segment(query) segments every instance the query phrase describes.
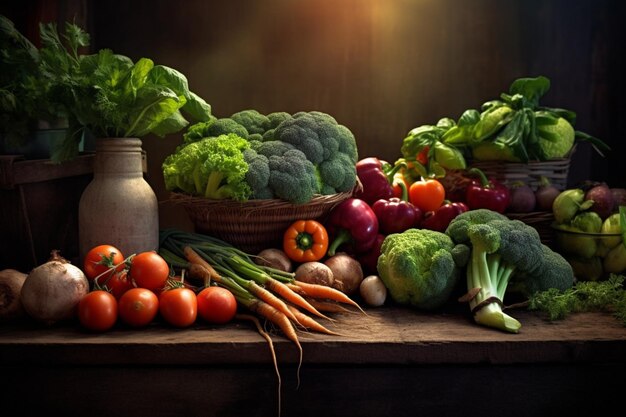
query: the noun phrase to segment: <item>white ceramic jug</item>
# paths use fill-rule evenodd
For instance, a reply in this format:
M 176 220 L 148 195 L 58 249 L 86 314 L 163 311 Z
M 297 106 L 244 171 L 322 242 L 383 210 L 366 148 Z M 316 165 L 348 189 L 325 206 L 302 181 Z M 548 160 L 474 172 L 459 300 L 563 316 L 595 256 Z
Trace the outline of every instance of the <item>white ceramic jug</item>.
M 96 150 L 94 162 L 94 177 L 82 194 L 79 205 L 79 247 L 81 263 L 86 253 L 93 247 L 103 244 L 109 244 L 118 248 L 125 257 L 145 251 L 157 250 L 159 228 L 157 199 L 153 190 L 144 178 L 143 173 L 141 140 L 136 138 L 98 138 L 96 142 Z

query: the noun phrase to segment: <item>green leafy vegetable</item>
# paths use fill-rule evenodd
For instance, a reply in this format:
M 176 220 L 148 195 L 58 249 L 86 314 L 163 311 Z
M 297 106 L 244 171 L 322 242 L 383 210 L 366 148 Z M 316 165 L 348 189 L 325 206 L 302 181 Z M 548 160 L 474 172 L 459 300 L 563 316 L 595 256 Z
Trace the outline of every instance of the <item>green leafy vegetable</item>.
M 76 25 L 67 23 L 63 43 L 53 22 L 39 25 L 42 38 L 41 63 L 44 77 L 48 82 L 56 100 L 67 110 L 70 127 L 69 135 L 62 148 L 51 157 L 55 162 L 70 159 L 77 154 L 79 141 L 85 128 L 96 137 L 142 137 L 149 134 L 161 136 L 180 131 L 190 122 L 182 115 L 181 109 L 195 122 L 202 122 L 211 119 L 211 108 L 204 100 L 190 91 L 186 77 L 176 70 L 162 65 L 156 65 L 149 58 L 141 58 L 135 63 L 128 57 L 116 54 L 105 48 L 92 55 L 80 55 L 78 49 L 88 44 L 88 35 Z
M 436 125 L 422 125 L 411 130 L 403 140 L 401 152 L 409 167 L 404 174 L 413 180 L 417 180 L 421 177 L 444 177 L 446 169 L 466 169 L 465 157 L 454 143 L 459 137 L 465 137 L 469 128 L 477 121 L 477 114 L 468 110 L 461 118 L 458 124 L 450 118 L 441 118 Z M 419 156 L 422 152 L 426 152 L 426 165 L 419 161 Z M 449 143 L 444 139 L 449 138 Z
M 606 281 L 579 281 L 572 287 L 562 291 L 553 288 L 533 294 L 529 299 L 528 309 L 545 312 L 549 320 L 560 320 L 574 313 L 592 311 L 601 311 L 610 312 L 626 326 L 626 292 L 623 285 L 625 277 L 621 275 L 611 274 Z
M 50 85 L 42 74 L 42 53 L 23 35 L 17 30 L 12 21 L 0 14 L 0 133 L 10 145 L 23 145 L 30 130 L 36 127 L 39 122 L 45 122 L 56 126 L 65 116 L 65 110 L 60 104 L 51 101 Z M 72 33 L 68 31 L 65 36 L 71 39 Z

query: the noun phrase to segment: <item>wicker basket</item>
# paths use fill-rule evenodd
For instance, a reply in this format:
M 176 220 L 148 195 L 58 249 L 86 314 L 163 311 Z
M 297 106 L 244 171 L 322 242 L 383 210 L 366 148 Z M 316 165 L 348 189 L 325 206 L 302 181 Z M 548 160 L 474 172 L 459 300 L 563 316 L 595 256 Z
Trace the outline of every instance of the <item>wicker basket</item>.
M 527 163 L 521 163 L 497 161 L 472 161 L 469 165 L 470 168 L 474 167 L 479 169 L 485 173 L 488 177 L 493 177 L 499 181 L 508 185 L 521 180 L 535 190 L 538 186 L 542 176 L 547 178 L 552 184 L 561 190 L 565 190 L 567 186 L 571 157 L 576 148 L 573 148 L 567 157 L 548 161 L 530 161 Z
M 569 158 L 549 161 L 533 161 L 526 163 L 519 163 L 488 161 L 476 161 L 471 163 L 470 167 L 480 168 L 488 177 L 492 177 L 508 185 L 518 181 L 522 181 L 534 189 L 538 187 L 541 175 L 545 177 L 555 186 L 561 190 L 566 189 L 567 185 L 570 162 Z
M 309 202 L 298 206 L 281 199 L 251 200 L 244 202 L 239 202 L 232 200 L 214 200 L 177 193 L 170 194 L 170 200 L 175 203 L 182 204 L 195 227 L 196 232 L 213 236 L 221 239 L 249 253 L 257 253 L 263 249 L 275 247 L 282 247 L 282 240 L 284 232 L 289 225 L 299 219 L 314 219 L 321 220 L 338 204 L 352 196 L 352 192 L 330 195 L 322 195 L 316 196 Z
M 535 228 L 539 234 L 542 243 L 552 248 L 554 237 L 554 231 L 551 224 L 554 222 L 554 217 L 552 212 L 529 212 L 527 213 L 504 213 L 509 218 L 515 220 L 519 220 Z

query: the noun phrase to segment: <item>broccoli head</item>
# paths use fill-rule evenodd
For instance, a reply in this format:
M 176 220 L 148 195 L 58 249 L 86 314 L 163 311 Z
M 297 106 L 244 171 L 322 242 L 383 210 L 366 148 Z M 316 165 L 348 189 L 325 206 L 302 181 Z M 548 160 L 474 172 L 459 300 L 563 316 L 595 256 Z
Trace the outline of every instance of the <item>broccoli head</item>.
M 167 157 L 162 166 L 166 190 L 181 190 L 190 194 L 202 196 L 213 199 L 223 199 L 230 198 L 241 201 L 248 199 L 252 191 L 245 179 L 249 166 L 244 157 L 244 150 L 248 149 L 250 145 L 246 140 L 234 134 L 229 134 L 211 138 L 206 138 L 186 145 Z
M 288 119 L 292 118 L 291 114 L 290 114 L 286 112 L 275 112 L 267 114 L 267 118 L 270 120 L 270 126 L 268 130 L 271 129 L 275 129 L 279 124 Z
M 281 141 L 273 140 L 271 141 L 255 142 L 253 146 L 258 153 L 267 157 L 276 156 L 282 156 L 287 151 L 295 149 L 293 146 L 287 143 Z
M 423 229 L 410 229 L 404 232 L 388 235 L 383 242 L 377 266 L 379 275 L 387 288 L 392 299 L 399 304 L 407 304 L 422 309 L 434 309 L 443 305 L 448 299 L 460 275 L 460 266 L 455 263 L 455 244 L 445 233 Z
M 356 175 L 356 165 L 352 163 L 349 156 L 344 153 L 337 153 L 335 157 L 321 162 L 318 166 L 319 174 L 321 182 L 325 186 L 322 194 L 334 194 L 338 192 L 347 192 L 353 189 L 355 184 L 354 179 Z
M 327 194 L 350 190 L 356 183 L 356 163 L 358 159 L 358 154 L 355 137 L 348 128 L 340 124 L 331 116 L 325 113 L 317 111 L 300 112 L 281 122 L 274 130 L 272 136 L 274 140 L 279 140 L 290 144 L 305 154 L 308 160 L 318 167 L 319 177 L 323 184 L 322 189 L 326 190 Z
M 275 140 L 274 135 L 275 130 L 278 125 L 284 121 L 292 118 L 291 114 L 284 112 L 274 112 L 267 115 L 267 116 L 270 121 L 270 126 L 263 134 L 263 141 Z
M 518 289 L 529 297 L 537 292 L 542 292 L 552 288 L 562 291 L 566 290 L 574 285 L 574 277 L 572 265 L 561 255 L 542 243 L 541 248 L 543 253 L 544 265 L 549 265 L 549 268 L 535 268 L 533 272 L 525 272 L 516 273 L 513 279 L 515 284 L 519 284 Z
M 515 333 L 521 328 L 520 322 L 502 311 L 502 303 L 510 281 L 515 277 L 519 281 L 527 283 L 529 288 L 567 288 L 573 284 L 573 271 L 567 262 L 558 254 L 543 244 L 536 229 L 519 220 L 512 220 L 503 215 L 487 209 L 478 209 L 462 213 L 450 222 L 446 232 L 455 243 L 467 245 L 471 250 L 466 266 L 467 288 L 470 307 L 477 323 Z
M 221 118 L 216 120 L 209 125 L 205 137 L 216 137 L 218 136 L 232 133 L 244 139 L 248 139 L 249 133 L 246 128 L 234 120 L 230 118 Z
M 254 142 L 251 148 L 243 151 L 250 168 L 246 176 L 246 180 L 252 190 L 252 196 L 257 199 L 268 198 L 280 198 L 295 204 L 302 204 L 310 201 L 319 190 L 319 184 L 317 179 L 315 166 L 309 161 L 303 153 L 287 143 L 279 141 L 270 141 L 266 142 Z
M 289 201 L 295 204 L 303 204 L 309 202 L 318 191 L 318 184 L 315 172 L 315 167 L 306 157 L 302 152 L 296 149 L 286 151 L 282 156 L 273 155 L 268 158 L 270 171 L 269 186 L 276 197 Z
M 253 109 L 248 109 L 237 112 L 230 116 L 230 118 L 240 125 L 244 127 L 250 135 L 255 134 L 263 135 L 271 126 L 271 120 L 266 116 Z
M 206 121 L 199 122 L 189 126 L 186 131 L 183 135 L 183 145 L 200 140 L 206 137 L 208 137 L 207 132 L 210 125 L 214 123 L 217 119 L 213 116 Z
M 251 198 L 256 199 L 269 199 L 273 198 L 273 193 L 269 187 L 269 183 L 270 171 L 268 158 L 264 155 L 257 153 L 257 151 L 251 147 L 243 151 L 245 161 L 248 163 L 249 167 L 245 177 L 246 181 L 252 190 Z
M 206 138 L 211 137 L 215 137 L 232 133 L 242 138 L 247 139 L 249 138 L 249 134 L 245 127 L 241 125 L 231 118 L 217 118 L 213 117 L 209 120 L 204 122 L 200 122 L 190 126 L 187 131 L 183 136 L 183 144 L 186 144 Z

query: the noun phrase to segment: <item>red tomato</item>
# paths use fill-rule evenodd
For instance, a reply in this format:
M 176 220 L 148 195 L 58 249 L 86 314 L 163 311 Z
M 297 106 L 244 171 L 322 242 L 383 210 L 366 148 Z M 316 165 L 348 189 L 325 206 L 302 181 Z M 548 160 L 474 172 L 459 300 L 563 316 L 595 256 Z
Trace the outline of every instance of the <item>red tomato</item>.
M 211 323 L 222 324 L 226 323 L 233 319 L 237 310 L 237 303 L 233 294 L 228 290 L 221 287 L 212 286 L 203 289 L 197 296 L 198 308 L 198 315 L 203 319 Z
M 430 211 L 434 211 L 441 206 L 445 198 L 445 189 L 439 181 L 434 179 L 427 179 L 425 180 L 417 181 L 412 184 L 409 189 L 409 201 L 414 205 L 419 208 L 425 213 Z
M 166 322 L 177 327 L 187 327 L 194 323 L 197 317 L 197 301 L 196 294 L 189 288 L 179 287 L 162 292 L 159 298 L 159 312 Z
M 145 326 L 152 322 L 158 313 L 159 305 L 159 300 L 155 293 L 150 290 L 143 288 L 134 288 L 125 292 L 120 298 L 118 304 L 119 316 L 122 321 L 127 324 L 134 327 L 140 327 Z
M 124 271 L 114 273 L 110 278 L 105 281 L 105 285 L 109 292 L 114 295 L 117 300 L 127 291 L 133 288 L 135 288 L 132 282 L 128 277 L 127 270 L 122 270 Z
M 166 261 L 157 253 L 153 251 L 139 253 L 132 258 L 129 273 L 132 280 L 139 287 L 156 291 L 160 289 L 165 285 L 170 273 L 169 267 Z
M 119 271 L 124 268 L 124 257 L 120 250 L 111 245 L 104 244 L 95 247 L 89 250 L 85 256 L 83 264 L 83 269 L 86 276 L 90 281 L 102 274 L 116 265 L 119 265 L 117 269 Z M 107 278 L 103 276 L 97 280 L 101 283 Z
M 118 305 L 117 301 L 113 295 L 103 290 L 95 290 L 85 295 L 80 301 L 78 305 L 78 317 L 81 325 L 90 330 L 100 332 L 108 330 L 114 326 L 118 316 Z

